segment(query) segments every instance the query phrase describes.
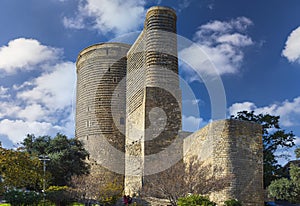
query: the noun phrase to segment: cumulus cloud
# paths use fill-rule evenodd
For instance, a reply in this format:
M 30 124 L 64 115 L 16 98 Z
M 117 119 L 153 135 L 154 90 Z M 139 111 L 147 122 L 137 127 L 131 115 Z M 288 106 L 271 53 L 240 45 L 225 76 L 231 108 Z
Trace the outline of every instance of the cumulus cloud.
M 289 62 L 295 62 L 300 63 L 300 27 L 298 27 L 298 28 L 293 31 L 292 31 L 287 40 L 285 44 L 285 47 L 283 51 L 282 52 L 282 56 L 286 57 L 287 58 Z
M 248 27 L 253 24 L 251 20 L 245 17 L 240 17 L 227 21 L 212 21 L 199 27 L 194 38 L 195 42 L 196 43 L 180 51 L 179 56 L 183 58 L 192 68 L 201 74 L 213 76 L 214 75 L 220 75 L 237 72 L 241 65 L 244 57 L 243 48 L 253 44 L 252 38 L 246 34 Z M 191 77 L 190 81 L 194 81 L 194 75 L 190 68 Z
M 183 125 L 182 124 L 183 131 L 187 131 L 192 132 L 196 131 L 203 127 L 203 126 L 207 124 L 207 122 L 205 122 L 203 118 L 199 117 L 191 116 L 187 116 L 183 115 L 182 117 L 182 121 Z
M 0 47 L 0 71 L 3 71 L 8 74 L 12 74 L 16 73 L 19 69 L 26 70 L 30 70 L 34 69 L 33 65 L 37 65 L 49 61 L 56 61 L 62 50 L 43 45 L 39 41 L 32 39 L 18 38 L 20 39 L 15 39 L 10 41 L 7 46 Z
M 217 40 L 215 40 L 219 43 L 224 44 L 228 44 L 234 46 L 240 47 L 247 46 L 253 44 L 253 43 L 250 37 L 237 33 L 233 34 L 227 34 L 219 36 Z
M 58 131 L 62 131 L 60 130 L 63 129 L 58 126 L 54 126 L 51 124 L 47 122 L 38 122 L 34 121 L 34 122 L 19 120 L 11 120 L 5 119 L 1 121 L 0 122 L 0 133 L 1 135 L 5 135 L 14 143 L 18 143 L 22 141 L 24 137 L 28 134 L 35 134 L 36 136 L 49 135 L 55 135 Z
M 71 62 L 65 62 L 52 66 L 53 71 L 49 73 L 45 73 L 30 82 L 26 82 L 25 85 L 30 85 L 30 89 L 24 89 L 18 92 L 17 97 L 25 101 L 30 104 L 38 103 L 43 105 L 52 111 L 63 109 L 67 106 L 71 105 L 74 92 L 75 84 L 75 64 Z
M 1 102 L 0 103 L 0 119 L 2 119 L 8 117 L 13 117 L 15 118 L 21 109 L 21 107 L 15 104 L 17 103 L 8 101 L 3 101 Z
M 107 0 L 84 0 L 79 5 L 77 13 L 75 17 L 64 17 L 63 22 L 64 26 L 68 28 L 82 29 L 83 28 L 93 28 L 97 30 L 103 34 L 110 32 L 117 34 L 127 33 L 128 32 L 137 30 L 143 23 L 144 17 L 146 11 L 144 7 L 145 3 L 145 0 L 113 0 L 115 1 Z
M 235 115 L 240 111 L 253 111 L 257 114 L 264 113 L 264 114 L 268 114 L 280 116 L 280 121 L 283 127 L 284 126 L 288 127 L 295 126 L 299 126 L 300 124 L 299 120 L 300 118 L 300 97 L 296 97 L 298 98 L 294 98 L 292 101 L 284 100 L 286 101 L 280 103 L 276 103 L 263 107 L 257 107 L 254 103 L 250 102 L 236 103 L 230 106 L 228 110 L 230 115 Z
M 28 71 L 34 69 L 34 75 L 24 77 L 22 82 L 14 83 L 12 81 L 10 86 L 4 86 L 0 84 L 0 138 L 15 143 L 21 141 L 28 133 L 32 133 L 36 135 L 54 135 L 58 132 L 64 133 L 70 137 L 74 136 L 74 121 L 73 108 L 75 92 L 75 81 L 76 76 L 75 63 L 61 60 L 63 52 L 61 49 L 43 45 L 36 40 L 32 39 L 21 38 L 10 41 L 7 46 L 0 47 L 0 70 L 7 74 L 13 75 L 20 69 Z
M 2 86 L 0 86 L 0 99 L 9 98 L 10 96 L 10 94 L 8 92 L 9 90 L 10 89 Z
M 27 106 L 19 112 L 17 116 L 22 119 L 26 119 L 24 120 L 29 121 L 41 120 L 45 119 L 46 116 L 47 118 L 47 110 L 43 108 L 42 107 L 41 105 L 37 104 L 32 104 Z
M 70 18 L 64 17 L 63 20 L 63 24 L 66 28 L 81 29 L 85 28 L 84 22 L 84 18 L 81 16 L 79 16 L 74 18 Z
M 178 3 L 178 12 L 180 12 L 185 9 L 189 7 L 192 1 L 193 0 L 179 0 Z
M 238 112 L 243 111 L 253 111 L 257 108 L 255 104 L 251 102 L 245 102 L 241 103 L 235 103 L 229 107 L 229 114 L 232 115 L 237 115 Z

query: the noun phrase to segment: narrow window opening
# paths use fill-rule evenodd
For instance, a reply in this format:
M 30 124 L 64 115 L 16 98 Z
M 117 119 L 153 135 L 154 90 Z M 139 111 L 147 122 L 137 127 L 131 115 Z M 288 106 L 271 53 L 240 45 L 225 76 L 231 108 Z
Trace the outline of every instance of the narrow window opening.
M 118 80 L 117 77 L 113 77 L 113 83 L 117 83 Z
M 124 125 L 125 124 L 125 120 L 122 116 L 120 119 L 120 125 Z

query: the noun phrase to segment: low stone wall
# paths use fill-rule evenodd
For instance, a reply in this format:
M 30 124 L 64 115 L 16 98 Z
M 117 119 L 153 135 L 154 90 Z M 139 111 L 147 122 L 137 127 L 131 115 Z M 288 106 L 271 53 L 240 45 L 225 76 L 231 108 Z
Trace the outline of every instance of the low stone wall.
M 210 199 L 220 204 L 229 198 L 237 199 L 242 202 L 244 206 L 258 206 L 263 205 L 263 157 L 262 148 L 263 150 L 262 139 L 261 126 L 257 124 L 249 122 L 234 120 L 222 120 L 211 123 L 202 129 L 194 133 L 185 139 L 183 149 L 184 147 L 184 162 L 188 162 L 192 158 L 196 157 L 205 164 L 209 164 L 214 168 L 221 168 L 221 170 L 217 170 L 216 176 L 229 176 L 232 178 L 229 185 L 220 191 L 209 193 Z

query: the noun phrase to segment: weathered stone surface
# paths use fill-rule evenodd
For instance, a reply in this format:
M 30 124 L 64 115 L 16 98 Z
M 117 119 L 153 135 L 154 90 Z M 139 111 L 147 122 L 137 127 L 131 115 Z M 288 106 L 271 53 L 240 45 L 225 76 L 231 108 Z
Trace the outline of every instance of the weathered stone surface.
M 144 30 L 127 54 L 127 94 L 126 151 L 125 172 L 126 170 L 125 183 L 125 192 L 129 194 L 138 194 L 142 188 L 144 178 L 153 171 L 153 168 L 161 168 L 160 164 L 164 164 L 159 154 L 155 158 L 155 154 L 162 152 L 178 137 L 178 133 L 181 128 L 181 92 L 179 86 L 176 34 L 176 15 L 173 10 L 165 7 L 152 7 L 147 13 Z
M 254 206 L 263 205 L 263 172 L 262 163 L 263 159 L 261 126 L 257 124 L 249 122 L 233 120 L 223 120 L 221 121 L 217 121 L 210 124 L 186 138 L 184 142 L 184 160 L 185 162 L 189 161 L 189 158 L 196 156 L 207 164 L 210 164 L 214 167 L 222 168 L 218 175 L 231 175 L 233 178 L 230 186 L 219 192 L 211 193 L 210 198 L 217 203 L 221 203 L 230 198 L 238 199 L 246 206 Z
M 108 168 L 109 171 L 113 171 L 112 174 L 119 173 L 124 176 L 125 129 L 126 108 L 125 103 L 126 94 L 125 89 L 126 62 L 126 54 L 130 47 L 129 45 L 118 43 L 105 43 L 103 44 L 98 44 L 88 47 L 79 53 L 76 65 L 77 69 L 76 128 L 76 138 L 82 140 L 86 148 L 90 154 L 89 159 L 104 167 Z

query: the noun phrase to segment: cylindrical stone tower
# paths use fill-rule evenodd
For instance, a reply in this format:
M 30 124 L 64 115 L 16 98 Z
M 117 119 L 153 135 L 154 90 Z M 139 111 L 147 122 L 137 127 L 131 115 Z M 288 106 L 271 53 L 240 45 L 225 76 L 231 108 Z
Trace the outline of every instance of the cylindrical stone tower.
M 126 64 L 126 54 L 130 47 L 129 45 L 118 43 L 104 43 L 90 46 L 80 52 L 76 63 L 77 71 L 76 128 L 76 137 L 83 142 L 85 147 L 90 155 L 88 160 L 115 173 L 124 174 L 124 156 L 125 134 L 125 101 L 126 97 L 125 86 Z
M 156 6 L 150 8 L 147 13 L 145 21 L 146 43 L 146 85 L 147 89 L 146 94 L 146 103 L 145 108 L 146 118 L 145 155 L 154 154 L 166 148 L 178 134 L 178 131 L 181 130 L 181 91 L 179 85 L 178 62 L 177 53 L 176 14 L 174 10 L 167 7 Z M 166 124 L 160 124 L 162 123 L 156 119 L 164 119 Z M 145 162 L 145 169 L 147 169 L 147 165 Z M 162 111 L 164 112 L 164 116 L 161 115 Z M 153 118 L 151 121 L 151 114 Z
M 147 13 L 144 26 L 144 30 L 146 31 L 146 65 L 147 69 L 146 78 L 147 86 L 152 86 L 156 87 L 167 86 L 171 83 L 173 87 L 179 88 L 178 73 L 177 43 L 176 26 L 176 19 L 177 19 L 175 11 L 173 9 L 166 7 L 156 6 L 150 8 Z M 171 72 L 164 75 L 162 68 Z

